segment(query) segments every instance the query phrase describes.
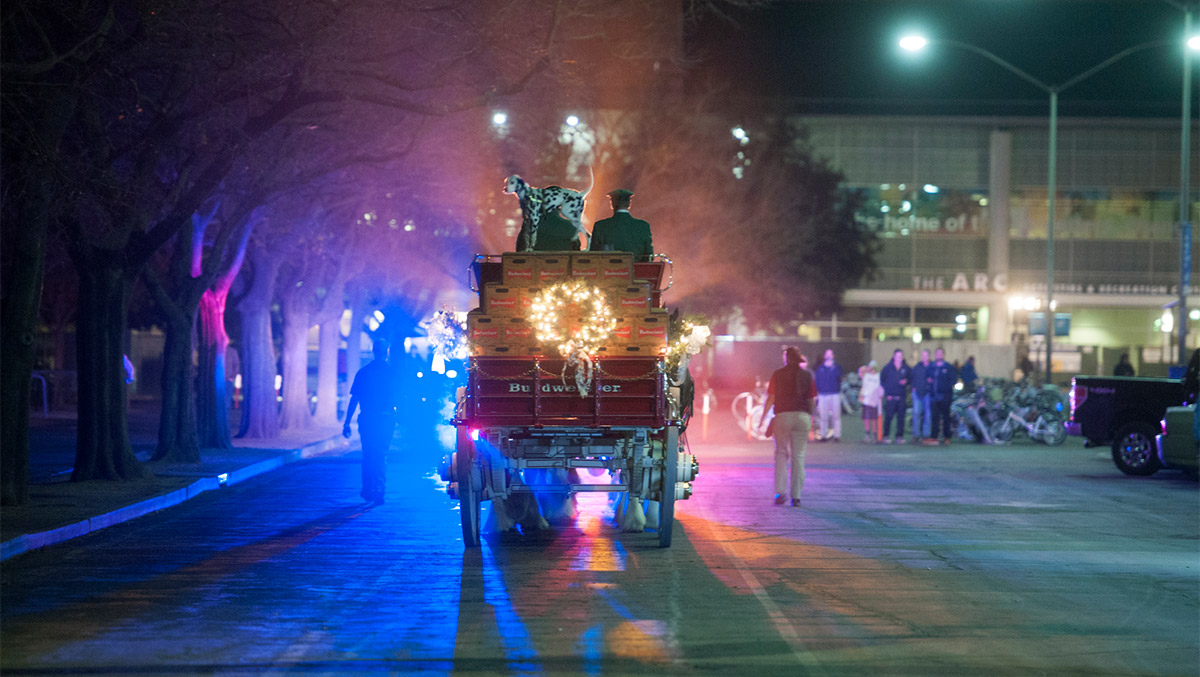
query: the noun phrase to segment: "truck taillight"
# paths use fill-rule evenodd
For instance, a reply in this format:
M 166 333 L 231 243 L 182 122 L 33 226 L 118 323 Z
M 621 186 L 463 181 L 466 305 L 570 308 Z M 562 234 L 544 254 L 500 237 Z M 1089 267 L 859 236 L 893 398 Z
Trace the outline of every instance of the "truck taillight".
M 1070 420 L 1074 421 L 1074 414 L 1077 409 L 1087 399 L 1087 387 L 1082 385 L 1078 385 L 1073 377 L 1069 396 L 1070 412 Z

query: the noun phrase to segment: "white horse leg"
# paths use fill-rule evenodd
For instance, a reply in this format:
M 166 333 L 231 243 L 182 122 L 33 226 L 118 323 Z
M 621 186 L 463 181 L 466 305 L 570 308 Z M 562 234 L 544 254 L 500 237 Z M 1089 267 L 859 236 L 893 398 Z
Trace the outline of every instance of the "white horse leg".
M 629 496 L 628 505 L 620 522 L 622 531 L 635 533 L 644 531 L 646 524 L 646 516 L 640 497 Z
M 660 520 L 660 503 L 657 501 L 651 501 L 649 500 L 645 502 L 645 514 L 646 520 L 645 527 L 651 529 L 658 529 Z

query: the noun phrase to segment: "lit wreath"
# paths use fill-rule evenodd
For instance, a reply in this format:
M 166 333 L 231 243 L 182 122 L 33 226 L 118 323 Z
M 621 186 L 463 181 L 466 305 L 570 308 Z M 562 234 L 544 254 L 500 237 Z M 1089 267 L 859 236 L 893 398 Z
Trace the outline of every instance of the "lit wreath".
M 588 285 L 583 280 L 573 280 L 555 284 L 545 289 L 533 299 L 527 316 L 539 342 L 554 345 L 560 354 L 567 359 L 563 372 L 564 383 L 568 366 L 574 368 L 576 386 L 582 398 L 590 391 L 593 375 L 593 357 L 614 331 L 616 323 L 604 292 L 600 288 Z
M 668 348 L 665 360 L 665 368 L 674 385 L 682 385 L 686 377 L 689 362 L 691 357 L 699 353 L 709 342 L 711 331 L 708 325 L 703 323 L 703 318 L 693 318 L 680 322 L 676 328 L 673 318 L 671 334 L 677 338 Z
M 426 324 L 428 338 L 434 349 L 434 363 L 440 362 L 444 364 L 445 360 L 465 360 L 469 352 L 465 324 L 458 319 L 458 314 L 451 309 L 444 308 L 435 312 L 433 316 Z M 441 373 L 435 366 L 434 371 Z

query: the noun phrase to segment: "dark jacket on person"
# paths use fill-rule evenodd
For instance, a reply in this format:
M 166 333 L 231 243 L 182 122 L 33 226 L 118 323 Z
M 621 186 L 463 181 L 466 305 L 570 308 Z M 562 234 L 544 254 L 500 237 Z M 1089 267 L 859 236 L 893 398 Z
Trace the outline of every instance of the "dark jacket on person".
M 654 253 L 650 225 L 647 221 L 636 219 L 626 211 L 616 211 L 612 217 L 598 221 L 594 225 L 589 250 L 594 251 L 614 251 L 631 252 L 636 257 L 650 256 Z
M 934 401 L 942 401 L 953 398 L 954 387 L 958 380 L 958 371 L 951 362 L 943 361 L 939 363 L 935 362 L 930 365 L 929 371 L 931 382 L 931 389 Z
M 1135 371 L 1131 363 L 1126 361 L 1127 362 L 1119 362 L 1114 369 L 1113 376 L 1135 376 Z
M 536 240 L 531 250 L 536 252 L 551 251 L 578 251 L 581 247 L 578 233 L 571 221 L 564 218 L 557 210 L 542 214 L 537 231 Z M 516 251 L 520 252 L 530 250 L 528 243 L 529 235 L 527 224 L 523 224 L 516 243 Z
M 924 396 L 930 394 L 931 390 L 930 377 L 933 364 L 931 363 L 927 366 L 922 362 L 917 362 L 911 369 L 911 378 L 910 383 L 913 389 L 914 396 Z
M 911 371 L 906 362 L 902 361 L 900 367 L 896 367 L 893 362 L 889 360 L 880 372 L 880 380 L 886 397 L 904 397 L 907 385 L 907 381 L 910 377 Z
M 973 361 L 969 360 L 961 367 L 960 376 L 964 386 L 964 390 L 973 391 L 978 377 L 976 371 Z
M 812 374 L 796 365 L 786 365 L 773 373 L 768 386 L 768 395 L 775 396 L 774 411 L 778 414 L 783 412 L 798 411 L 812 414 L 812 400 L 815 395 L 815 391 Z
M 823 395 L 840 394 L 841 380 L 843 373 L 842 368 L 835 362 L 831 365 L 826 365 L 823 361 L 817 368 L 815 372 L 815 381 L 818 394 Z

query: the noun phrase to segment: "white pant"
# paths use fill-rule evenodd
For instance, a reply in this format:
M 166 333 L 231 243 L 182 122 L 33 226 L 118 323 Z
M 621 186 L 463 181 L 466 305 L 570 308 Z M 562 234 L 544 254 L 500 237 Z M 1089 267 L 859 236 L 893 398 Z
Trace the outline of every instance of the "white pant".
M 788 495 L 793 499 L 799 499 L 805 476 L 805 451 L 811 424 L 811 416 L 804 412 L 780 412 L 774 420 L 775 458 L 775 490 L 777 495 Z M 788 466 L 790 460 L 790 483 L 788 479 Z
M 832 437 L 840 439 L 841 435 L 841 394 L 819 394 L 817 398 L 818 437 L 825 438 L 829 436 L 830 424 L 832 424 Z

